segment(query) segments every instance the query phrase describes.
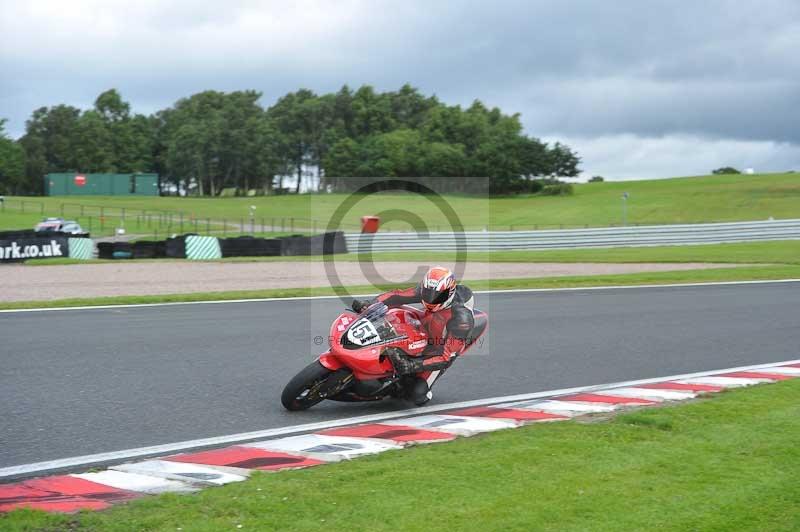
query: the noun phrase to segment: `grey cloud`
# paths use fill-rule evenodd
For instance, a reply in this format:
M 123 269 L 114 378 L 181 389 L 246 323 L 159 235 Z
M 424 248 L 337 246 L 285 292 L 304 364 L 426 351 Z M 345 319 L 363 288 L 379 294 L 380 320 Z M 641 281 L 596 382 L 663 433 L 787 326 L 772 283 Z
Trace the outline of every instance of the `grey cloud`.
M 304 86 L 320 92 L 367 83 L 390 90 L 407 82 L 450 103 L 468 104 L 476 97 L 507 112 L 519 112 L 529 134 L 545 137 L 561 134 L 574 138 L 616 138 L 621 135 L 645 138 L 691 134 L 699 138 L 800 143 L 800 131 L 795 127 L 800 89 L 800 3 L 791 0 L 682 2 L 666 1 L 547 1 L 377 2 L 356 0 L 348 2 L 228 2 L 223 10 L 218 2 L 123 3 L 102 9 L 103 26 L 93 33 L 90 23 L 77 44 L 66 34 L 44 31 L 42 38 L 28 37 L 40 20 L 15 13 L 16 27 L 0 21 L 0 69 L 6 74 L 0 85 L 0 115 L 10 118 L 10 130 L 18 136 L 33 108 L 63 102 L 86 107 L 103 90 L 116 86 L 140 113 L 168 106 L 179 98 L 206 89 L 229 90 L 252 88 L 263 92 L 266 106 L 288 91 Z M 50 22 L 57 29 L 57 12 Z

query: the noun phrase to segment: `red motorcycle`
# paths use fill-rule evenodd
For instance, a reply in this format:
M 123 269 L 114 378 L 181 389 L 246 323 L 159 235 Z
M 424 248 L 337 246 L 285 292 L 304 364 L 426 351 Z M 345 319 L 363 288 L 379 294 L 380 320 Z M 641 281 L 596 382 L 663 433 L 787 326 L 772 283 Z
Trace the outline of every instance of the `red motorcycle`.
M 329 336 L 330 349 L 292 378 L 282 392 L 281 400 L 284 407 L 291 411 L 305 410 L 325 399 L 337 401 L 373 401 L 391 397 L 410 399 L 411 388 L 416 376 L 428 380 L 430 386 L 441 372 L 423 372 L 413 376 L 397 376 L 387 354 L 396 349 L 409 356 L 420 356 L 434 339 L 429 339 L 422 326 L 423 311 L 410 306 L 404 306 L 390 309 L 383 303 L 378 302 L 370 306 L 360 315 L 350 311 L 343 312 L 332 324 Z M 486 332 L 488 321 L 486 313 L 475 310 L 475 324 L 468 343 L 467 350 Z

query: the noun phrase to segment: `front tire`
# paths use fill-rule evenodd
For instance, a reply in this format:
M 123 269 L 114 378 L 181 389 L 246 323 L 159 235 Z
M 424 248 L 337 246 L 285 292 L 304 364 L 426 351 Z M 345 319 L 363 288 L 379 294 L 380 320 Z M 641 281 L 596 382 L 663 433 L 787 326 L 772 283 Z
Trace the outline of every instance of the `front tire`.
M 291 379 L 284 389 L 281 396 L 281 401 L 284 407 L 290 411 L 298 411 L 307 409 L 322 401 L 324 397 L 320 396 L 319 391 L 322 384 L 333 372 L 326 368 L 317 360 L 307 366 Z

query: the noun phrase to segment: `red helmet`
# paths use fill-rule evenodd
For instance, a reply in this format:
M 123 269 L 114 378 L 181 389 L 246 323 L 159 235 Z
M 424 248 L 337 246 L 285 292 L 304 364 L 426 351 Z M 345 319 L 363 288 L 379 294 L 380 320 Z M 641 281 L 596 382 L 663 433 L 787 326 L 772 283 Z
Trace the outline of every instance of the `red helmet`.
M 419 291 L 423 305 L 428 312 L 435 312 L 447 308 L 451 305 L 455 295 L 457 282 L 454 275 L 449 269 L 440 266 L 436 266 L 429 269 L 423 278 L 419 286 Z

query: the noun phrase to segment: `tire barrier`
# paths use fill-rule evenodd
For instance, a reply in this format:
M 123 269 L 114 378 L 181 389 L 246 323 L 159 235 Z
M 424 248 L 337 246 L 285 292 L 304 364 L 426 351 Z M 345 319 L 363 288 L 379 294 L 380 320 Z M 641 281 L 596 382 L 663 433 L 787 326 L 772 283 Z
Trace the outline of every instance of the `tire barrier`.
M 109 260 L 113 258 L 114 244 L 113 242 L 101 242 L 97 244 L 98 255 L 98 259 Z
M 115 259 L 133 259 L 133 245 L 129 242 L 115 242 L 113 247 L 112 258 Z
M 185 240 L 188 235 L 182 235 L 166 239 L 165 247 L 166 257 L 171 258 L 186 258 L 186 249 Z
M 10 238 L 4 237 L 0 238 L 0 262 L 20 262 L 28 259 L 41 258 L 69 258 L 69 238 L 60 234 L 53 233 L 43 237 L 40 233 L 33 237 L 27 236 Z
M 303 256 L 310 255 L 310 243 L 308 238 L 301 235 L 294 235 L 287 237 L 282 237 L 279 239 L 281 242 L 281 250 L 280 255 L 285 256 Z
M 102 242 L 97 244 L 98 254 L 98 258 L 107 260 L 116 259 L 129 259 L 134 258 L 133 249 L 133 244 L 126 242 Z
M 52 231 L 43 231 L 27 230 L 0 231 L 0 262 L 18 262 L 33 258 L 72 258 L 84 260 L 93 258 L 93 244 L 87 233 L 81 234 L 75 234 Z
M 0 240 L 13 240 L 29 238 L 37 238 L 42 235 L 33 230 L 12 230 L 10 231 L 0 231 Z M 48 233 L 51 234 L 57 234 L 55 233 Z
M 244 236 L 244 237 L 221 239 L 219 241 L 223 257 L 266 256 L 280 256 L 282 248 L 282 241 L 278 239 L 269 239 Z
M 97 258 L 106 260 L 121 259 L 184 258 L 192 260 L 211 260 L 227 257 L 282 256 L 302 256 L 347 253 L 347 243 L 343 232 L 331 232 L 308 237 L 300 235 L 271 239 L 246 236 L 223 239 L 193 234 L 174 236 L 163 241 L 105 242 L 97 243 Z M 93 258 L 94 246 L 92 239 L 51 233 L 46 237 L 33 231 L 0 232 L 0 261 L 21 261 L 29 258 L 64 257 L 86 260 Z
M 166 258 L 166 241 L 138 241 L 132 244 L 133 259 Z
M 94 248 L 93 241 L 89 238 L 68 238 L 69 257 L 73 259 L 84 260 L 88 260 L 93 258 Z
M 288 256 L 326 255 L 330 254 L 347 253 L 348 248 L 343 232 L 330 232 L 325 234 L 308 237 L 297 235 L 281 238 L 282 245 L 281 250 L 281 255 Z
M 194 235 L 186 237 L 185 244 L 186 258 L 190 260 L 212 260 L 222 258 L 222 253 L 220 248 L 219 239 L 215 237 Z

